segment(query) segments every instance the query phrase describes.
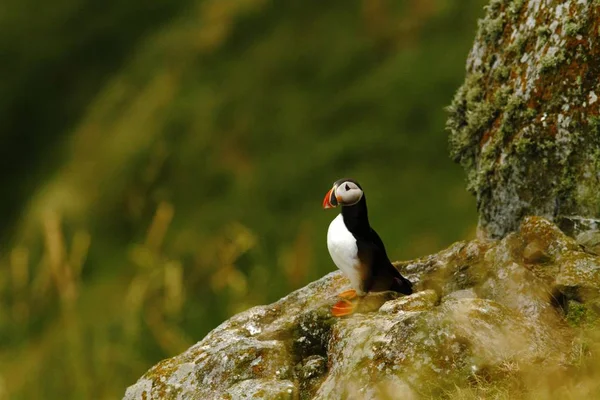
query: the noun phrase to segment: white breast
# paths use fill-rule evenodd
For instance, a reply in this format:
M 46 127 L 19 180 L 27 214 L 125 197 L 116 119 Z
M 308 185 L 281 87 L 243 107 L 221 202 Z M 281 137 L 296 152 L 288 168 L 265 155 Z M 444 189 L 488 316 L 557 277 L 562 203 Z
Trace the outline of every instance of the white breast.
M 340 214 L 330 223 L 327 235 L 327 244 L 329 252 L 335 264 L 348 278 L 351 282 L 351 286 L 356 290 L 359 295 L 365 294 L 361 289 L 359 268 L 360 262 L 357 255 L 358 251 L 356 240 L 344 223 L 342 215 Z

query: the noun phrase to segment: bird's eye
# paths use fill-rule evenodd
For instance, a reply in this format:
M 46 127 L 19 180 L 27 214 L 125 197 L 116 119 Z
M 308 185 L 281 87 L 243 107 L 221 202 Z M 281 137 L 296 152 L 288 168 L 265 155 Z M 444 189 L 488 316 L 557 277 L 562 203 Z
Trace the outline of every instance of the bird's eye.
M 350 190 L 350 188 L 348 184 L 345 185 L 345 190 L 348 191 Z

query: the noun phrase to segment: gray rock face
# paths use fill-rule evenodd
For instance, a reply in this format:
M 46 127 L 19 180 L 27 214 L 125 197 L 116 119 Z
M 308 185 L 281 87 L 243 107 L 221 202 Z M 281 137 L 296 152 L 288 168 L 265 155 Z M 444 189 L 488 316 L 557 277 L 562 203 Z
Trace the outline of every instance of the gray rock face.
M 588 302 L 595 302 L 600 288 L 600 258 L 588 253 L 548 221 L 540 218 L 527 218 L 519 230 L 501 240 L 459 242 L 441 252 L 419 260 L 397 263 L 397 267 L 416 285 L 414 295 L 396 298 L 393 294 L 370 295 L 362 301 L 356 314 L 338 319 L 330 316 L 329 307 L 337 300 L 336 294 L 348 287 L 348 281 L 338 272 L 334 272 L 270 305 L 255 307 L 235 316 L 215 329 L 201 341 L 183 353 L 158 363 L 125 392 L 124 399 L 379 399 L 391 398 L 418 399 L 441 395 L 457 387 L 468 387 L 482 381 L 517 382 L 527 379 L 525 370 L 544 375 L 572 365 L 575 329 L 568 324 L 567 303 L 577 303 L 577 313 Z
M 600 172 L 600 107 L 598 82 L 600 47 L 598 32 L 600 24 L 600 2 L 589 0 L 490 0 L 467 61 L 465 82 L 458 90 L 449 109 L 450 148 L 452 157 L 464 167 L 468 177 L 468 188 L 477 197 L 481 231 L 493 238 L 499 238 L 517 229 L 524 215 L 540 215 L 552 220 L 559 215 L 576 215 L 593 218 L 600 218 L 600 181 L 596 178 Z

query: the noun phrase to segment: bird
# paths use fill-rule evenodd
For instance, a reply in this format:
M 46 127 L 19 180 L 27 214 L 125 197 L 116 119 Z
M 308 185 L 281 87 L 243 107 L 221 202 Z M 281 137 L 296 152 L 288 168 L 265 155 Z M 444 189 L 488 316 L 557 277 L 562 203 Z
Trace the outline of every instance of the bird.
M 350 301 L 357 297 L 361 298 L 370 292 L 392 291 L 408 295 L 413 294 L 413 284 L 401 274 L 392 264 L 387 254 L 384 243 L 376 231 L 370 226 L 367 207 L 366 196 L 360 184 L 352 178 L 343 178 L 334 182 L 332 188 L 327 192 L 323 201 L 323 208 L 327 209 L 341 207 L 341 212 L 330 223 L 327 233 L 327 248 L 334 263 L 345 275 L 350 280 L 351 288 L 338 294 L 341 299 L 332 307 L 331 312 L 335 317 L 342 317 L 353 313 L 356 306 Z

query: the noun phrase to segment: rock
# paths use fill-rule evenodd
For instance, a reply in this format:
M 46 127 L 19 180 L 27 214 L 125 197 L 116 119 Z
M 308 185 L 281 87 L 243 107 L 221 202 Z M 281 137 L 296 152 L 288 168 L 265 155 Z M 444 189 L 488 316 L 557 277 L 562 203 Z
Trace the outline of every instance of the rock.
M 589 231 L 581 232 L 575 238 L 578 244 L 580 244 L 587 252 L 592 253 L 596 255 L 600 255 L 600 230 L 591 230 Z
M 308 399 L 313 398 L 315 393 L 321 385 L 325 377 L 327 369 L 327 357 L 316 355 L 305 357 L 296 367 L 296 374 L 299 378 L 299 387 L 302 399 Z
M 569 236 L 575 238 L 580 234 L 585 232 L 592 231 L 600 231 L 600 220 L 593 218 L 586 218 L 578 216 L 570 216 L 560 215 L 555 218 L 555 222 L 558 227 Z
M 577 327 L 588 325 L 597 325 L 600 319 L 600 305 L 596 302 L 584 304 L 573 300 L 569 300 L 566 307 L 567 313 L 567 320 L 570 325 Z
M 480 231 L 488 237 L 501 238 L 516 230 L 525 216 L 536 215 L 551 219 L 558 215 L 577 215 L 600 218 L 600 181 L 596 177 L 600 174 L 599 149 L 600 103 L 598 99 L 597 74 L 587 72 L 597 68 L 600 45 L 598 38 L 599 5 L 596 1 L 572 0 L 554 1 L 490 0 L 483 17 L 478 24 L 479 28 L 467 60 L 465 81 L 457 91 L 450 106 L 447 124 L 451 157 L 462 165 L 467 175 L 467 188 L 476 196 Z
M 571 254 L 565 254 L 560 260 L 562 264 L 560 271 L 556 279 L 556 287 L 569 298 L 581 301 L 590 301 L 598 297 L 600 289 L 600 257 L 581 252 L 574 252 Z
M 600 220 L 593 218 L 584 218 L 577 216 L 566 216 L 563 215 L 556 217 L 556 225 L 564 232 L 571 237 L 589 253 L 600 255 Z
M 537 377 L 575 363 L 572 357 L 577 326 L 596 320 L 596 296 L 600 291 L 600 260 L 595 255 L 589 254 L 548 220 L 532 217 L 525 218 L 519 230 L 500 240 L 459 242 L 436 254 L 421 259 L 394 263 L 415 285 L 415 293 L 410 296 L 369 295 L 364 301 L 368 306 L 347 317 L 334 319 L 328 311 L 339 292 L 348 288 L 348 281 L 339 271 L 333 272 L 270 305 L 254 307 L 226 321 L 185 352 L 157 364 L 126 391 L 124 399 L 378 399 L 386 394 L 396 398 L 416 399 L 441 396 L 473 382 L 496 381 L 525 382 L 527 369 Z
M 441 300 L 445 302 L 447 301 L 464 299 L 475 298 L 479 298 L 473 289 L 463 289 L 465 290 L 460 290 L 453 292 L 449 294 L 444 298 Z
M 430 289 L 415 293 L 413 295 L 399 298 L 399 299 L 386 302 L 379 310 L 380 312 L 387 313 L 397 313 L 401 311 L 418 311 L 427 310 L 431 308 L 435 305 L 439 298 L 435 291 Z
M 330 361 L 333 365 L 314 399 L 345 399 L 352 393 L 371 391 L 382 381 L 397 379 L 414 390 L 426 391 L 433 395 L 444 389 L 451 388 L 454 382 L 471 376 L 474 371 L 484 368 L 492 369 L 499 368 L 502 363 L 515 357 L 532 362 L 540 358 L 548 358 L 548 354 L 558 355 L 557 362 L 562 360 L 560 349 L 564 344 L 550 325 L 540 329 L 527 323 L 521 315 L 493 301 L 481 299 L 460 299 L 446 303 L 432 311 L 402 311 L 395 315 L 374 313 L 345 320 L 334 325 L 330 350 Z
M 492 242 L 474 240 L 470 242 L 461 241 L 436 254 L 409 262 L 397 262 L 393 264 L 414 284 L 416 291 L 431 289 L 437 292 L 440 297 L 452 292 L 472 287 L 480 278 L 477 271 L 482 270 L 481 266 L 484 261 L 484 256 Z
M 526 246 L 523 251 L 523 256 L 524 260 L 528 263 L 543 263 L 549 260 L 549 257 L 544 250 L 540 242 L 536 240 Z
M 224 399 L 236 400 L 249 399 L 262 399 L 266 400 L 270 399 L 285 400 L 293 400 L 295 397 L 295 386 L 291 381 L 285 380 L 251 379 L 241 381 L 233 385 L 222 397 Z

